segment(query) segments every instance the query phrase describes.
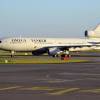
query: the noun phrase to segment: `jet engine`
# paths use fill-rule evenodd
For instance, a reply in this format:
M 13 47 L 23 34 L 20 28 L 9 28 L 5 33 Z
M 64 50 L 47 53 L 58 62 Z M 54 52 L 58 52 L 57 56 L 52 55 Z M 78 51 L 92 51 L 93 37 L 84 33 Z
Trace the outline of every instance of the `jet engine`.
M 85 37 L 89 38 L 93 38 L 97 37 L 97 34 L 93 31 L 87 31 L 86 29 L 85 33 Z
M 95 29 L 91 30 L 88 31 L 87 29 L 85 32 L 85 37 L 90 38 L 100 38 L 100 25 L 98 25 Z
M 69 55 L 69 51 L 67 50 L 62 50 L 58 48 L 54 47 L 56 48 L 49 48 L 48 53 L 50 55 L 54 57 L 56 57 L 62 55 L 62 54 Z
M 53 47 L 55 48 L 49 48 L 48 53 L 50 55 L 54 57 L 57 56 L 59 56 L 63 51 L 62 52 L 59 48 Z

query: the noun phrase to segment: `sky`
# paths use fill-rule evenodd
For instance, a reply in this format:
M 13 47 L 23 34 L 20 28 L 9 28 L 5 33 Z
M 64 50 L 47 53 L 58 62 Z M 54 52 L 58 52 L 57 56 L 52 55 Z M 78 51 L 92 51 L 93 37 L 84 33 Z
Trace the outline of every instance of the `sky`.
M 34 37 L 76 37 L 82 37 L 84 36 L 84 32 L 85 30 L 94 28 L 96 25 L 100 23 L 100 0 L 0 0 L 0 37 L 10 37 L 17 36 Z

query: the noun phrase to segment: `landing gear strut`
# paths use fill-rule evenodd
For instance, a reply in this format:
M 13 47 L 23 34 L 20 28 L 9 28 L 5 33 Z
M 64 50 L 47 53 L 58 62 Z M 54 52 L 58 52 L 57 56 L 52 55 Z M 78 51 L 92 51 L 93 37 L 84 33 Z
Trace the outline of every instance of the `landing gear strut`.
M 15 52 L 13 51 L 11 51 L 11 59 L 13 57 Z

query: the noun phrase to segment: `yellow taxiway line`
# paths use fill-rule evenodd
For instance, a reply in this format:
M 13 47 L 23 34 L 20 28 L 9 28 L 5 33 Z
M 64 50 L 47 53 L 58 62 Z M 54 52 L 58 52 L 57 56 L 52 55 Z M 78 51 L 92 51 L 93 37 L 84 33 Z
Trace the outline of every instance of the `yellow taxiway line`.
M 22 88 L 19 90 L 39 90 L 48 91 L 52 91 L 57 89 L 59 88 L 55 88 L 45 87 L 33 87 L 29 88 Z
M 21 86 L 13 86 L 13 87 L 1 88 L 0 87 L 0 91 L 9 90 L 14 89 L 21 88 Z
M 100 89 L 92 89 L 88 90 L 81 90 L 78 92 L 90 93 L 100 93 Z
M 71 88 L 67 89 L 64 89 L 50 93 L 47 94 L 54 95 L 61 95 L 66 93 L 70 93 L 78 90 L 81 88 Z

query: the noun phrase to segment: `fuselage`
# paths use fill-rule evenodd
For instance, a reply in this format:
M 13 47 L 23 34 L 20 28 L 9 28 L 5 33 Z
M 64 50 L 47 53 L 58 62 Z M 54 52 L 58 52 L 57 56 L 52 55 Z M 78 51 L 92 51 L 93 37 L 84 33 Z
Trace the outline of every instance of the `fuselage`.
M 64 46 L 73 46 L 71 47 L 79 45 L 83 46 L 86 45 L 90 45 L 90 46 L 97 43 L 98 46 L 100 42 L 100 39 L 92 39 L 82 38 L 84 39 L 76 38 L 5 38 L 7 39 L 2 39 L 0 42 L 1 42 L 0 45 L 0 49 L 11 51 L 32 51 L 40 49 L 45 47 L 49 47 Z

